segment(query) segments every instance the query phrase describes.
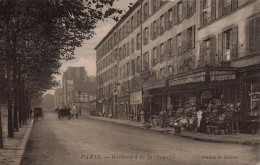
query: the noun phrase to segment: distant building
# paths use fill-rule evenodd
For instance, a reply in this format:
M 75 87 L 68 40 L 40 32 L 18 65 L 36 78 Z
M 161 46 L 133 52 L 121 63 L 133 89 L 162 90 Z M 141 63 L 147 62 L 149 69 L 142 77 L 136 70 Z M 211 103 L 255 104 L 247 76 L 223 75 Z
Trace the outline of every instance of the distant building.
M 60 108 L 64 106 L 63 97 L 63 89 L 61 88 L 59 88 L 55 90 L 54 97 L 54 103 L 55 109 L 58 108 Z
M 63 100 L 63 104 L 64 106 L 68 106 L 75 105 L 75 103 L 81 102 L 81 103 L 85 102 L 86 103 L 96 95 L 96 84 L 95 80 L 96 80 L 95 76 L 92 76 L 88 77 L 84 67 L 68 67 L 68 69 L 64 72 L 62 82 Z

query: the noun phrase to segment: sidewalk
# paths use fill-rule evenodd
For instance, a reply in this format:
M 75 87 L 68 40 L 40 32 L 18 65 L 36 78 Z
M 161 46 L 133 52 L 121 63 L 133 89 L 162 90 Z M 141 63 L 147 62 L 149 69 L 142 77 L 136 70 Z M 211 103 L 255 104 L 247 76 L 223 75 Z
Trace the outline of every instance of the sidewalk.
M 208 134 L 195 132 L 183 131 L 182 130 L 180 134 L 175 134 L 173 128 L 167 128 L 155 127 L 148 130 L 160 132 L 167 134 L 170 134 L 174 136 L 178 136 L 188 138 L 195 140 L 208 142 L 223 143 L 241 144 L 248 145 L 260 145 L 260 135 L 258 134 L 234 134 L 218 135 Z M 102 121 L 116 123 L 122 125 L 140 128 L 144 129 L 143 124 L 142 124 L 138 122 L 132 122 L 128 120 L 111 119 L 103 117 L 96 117 L 88 115 L 84 115 L 83 117 L 100 120 Z
M 14 132 L 14 138 L 8 138 L 7 122 L 7 119 L 4 108 L 3 110 L 2 108 L 2 125 L 3 135 L 4 149 L 0 149 L 0 164 L 9 165 L 20 165 L 27 143 L 28 140 L 30 136 L 31 130 L 33 126 L 33 120 L 31 117 L 27 122 L 27 124 L 21 126 L 23 127 L 19 128 L 19 132 Z

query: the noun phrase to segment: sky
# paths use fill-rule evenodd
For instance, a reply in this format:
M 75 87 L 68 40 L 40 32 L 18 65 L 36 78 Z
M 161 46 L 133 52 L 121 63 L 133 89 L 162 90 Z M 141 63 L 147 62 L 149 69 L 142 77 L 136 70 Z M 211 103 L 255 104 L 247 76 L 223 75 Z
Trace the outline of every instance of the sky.
M 82 45 L 82 47 L 80 47 L 76 48 L 75 53 L 75 59 L 68 61 L 62 61 L 62 65 L 60 69 L 61 73 L 65 72 L 68 66 L 77 67 L 83 66 L 86 69 L 88 76 L 92 75 L 96 76 L 96 53 L 95 49 L 94 49 L 97 45 L 105 36 L 112 28 L 116 23 L 115 21 L 111 19 L 106 19 L 108 20 L 98 22 L 97 26 L 94 31 L 95 31 L 96 35 L 92 38 L 89 40 L 85 40 Z M 115 0 L 114 7 L 120 9 L 127 11 L 129 9 L 128 7 L 129 3 L 134 3 L 138 0 Z M 62 75 L 55 75 L 56 79 L 61 81 L 62 79 Z M 54 94 L 54 90 L 48 90 L 46 93 Z

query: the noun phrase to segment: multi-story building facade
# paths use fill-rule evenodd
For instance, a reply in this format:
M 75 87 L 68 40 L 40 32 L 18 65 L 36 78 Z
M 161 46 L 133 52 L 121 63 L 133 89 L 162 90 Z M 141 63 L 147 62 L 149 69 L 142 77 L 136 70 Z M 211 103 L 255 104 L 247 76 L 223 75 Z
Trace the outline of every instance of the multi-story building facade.
M 97 105 L 100 110 L 107 111 L 116 118 L 126 119 L 129 115 L 138 116 L 143 109 L 147 117 L 158 114 L 162 109 L 167 110 L 176 109 L 180 107 L 187 108 L 194 105 L 199 108 L 210 102 L 218 100 L 234 104 L 241 103 L 241 121 L 245 122 L 251 116 L 259 116 L 259 108 L 252 113 L 253 105 L 259 105 L 260 102 L 252 103 L 252 98 L 248 93 L 259 92 L 259 69 L 260 61 L 259 50 L 260 16 L 260 1 L 252 0 L 182 0 L 170 1 L 138 0 L 133 6 L 96 47 L 97 53 Z

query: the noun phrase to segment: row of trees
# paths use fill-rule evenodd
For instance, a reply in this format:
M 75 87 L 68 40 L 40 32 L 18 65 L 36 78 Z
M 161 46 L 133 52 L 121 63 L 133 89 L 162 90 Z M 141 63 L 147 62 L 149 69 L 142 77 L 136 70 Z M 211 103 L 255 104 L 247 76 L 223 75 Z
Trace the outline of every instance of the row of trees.
M 69 60 L 75 58 L 74 53 L 75 48 L 81 46 L 83 40 L 93 38 L 95 26 L 99 20 L 103 20 L 110 17 L 117 20 L 122 11 L 114 8 L 113 7 L 114 0 L 0 0 L 0 91 L 0 95 L 5 96 L 0 99 L 0 103 L 8 106 L 8 137 L 14 137 L 14 131 L 19 131 L 19 129 L 26 121 L 29 116 L 30 104 L 32 100 L 42 95 L 45 91 L 50 89 L 58 84 L 53 75 L 60 74 L 59 69 L 61 65 L 60 60 Z M 0 126 L 0 148 L 3 148 L 2 131 Z

